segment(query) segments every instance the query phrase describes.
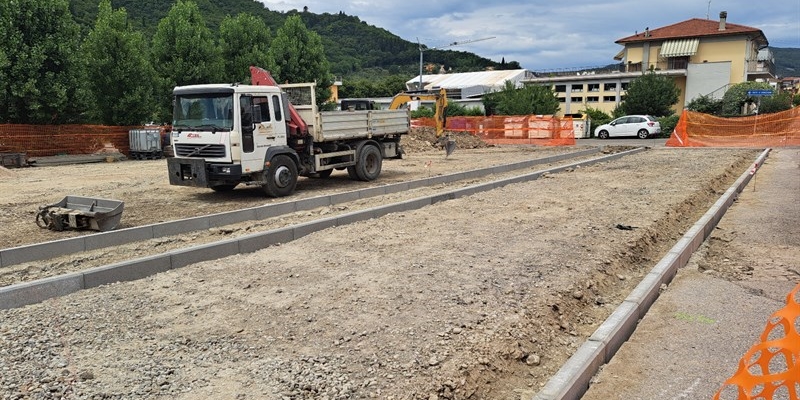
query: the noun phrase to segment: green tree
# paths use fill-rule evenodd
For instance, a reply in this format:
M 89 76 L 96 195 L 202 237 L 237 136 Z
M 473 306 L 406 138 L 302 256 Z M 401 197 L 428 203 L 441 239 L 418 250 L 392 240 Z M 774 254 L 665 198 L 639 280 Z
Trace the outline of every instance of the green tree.
M 262 19 L 257 18 L 250 14 L 240 13 L 235 18 L 228 16 L 222 21 L 219 30 L 219 42 L 224 62 L 224 75 L 226 81 L 235 82 L 250 82 L 249 66 L 254 65 L 271 72 L 272 76 L 278 76 L 280 72 L 269 50 L 271 41 L 271 32 Z
M 711 97 L 702 95 L 693 99 L 688 103 L 686 108 L 689 110 L 713 115 L 721 115 L 723 103 L 721 99 L 715 99 Z
M 80 28 L 72 18 L 68 0 L 19 0 L 0 2 L 0 79 L 0 121 L 18 123 L 51 124 L 80 122 L 89 102 L 84 73 L 84 66 L 78 51 L 80 44 Z
M 504 87 L 501 91 L 488 94 L 483 99 L 484 108 L 486 111 L 486 115 L 528 115 L 532 114 L 547 115 L 555 114 L 559 108 L 559 102 L 554 92 L 549 86 L 541 85 L 530 85 L 519 89 L 510 81 L 506 81 Z
M 587 106 L 582 112 L 589 116 L 590 120 L 590 132 L 593 134 L 596 127 L 605 124 L 609 122 L 613 119 L 612 116 L 597 108 L 594 108 Z
M 321 105 L 329 100 L 331 93 L 330 87 L 332 80 L 327 59 L 324 53 L 321 37 L 316 33 L 307 29 L 299 15 L 293 15 L 288 17 L 283 26 L 279 28 L 273 41 L 271 49 L 272 54 L 280 70 L 280 81 L 293 83 L 308 82 L 316 82 L 317 86 L 316 93 L 317 103 Z
M 733 85 L 723 94 L 721 115 L 726 116 L 737 116 L 742 114 L 745 103 L 753 104 L 758 100 L 754 97 L 751 97 L 746 94 L 750 90 L 757 90 L 772 89 L 768 83 L 762 82 L 744 82 Z
M 761 98 L 758 108 L 758 113 L 763 114 L 774 113 L 784 111 L 792 108 L 792 98 L 791 93 L 786 92 L 782 92 L 771 96 L 766 96 Z
M 98 15 L 94 28 L 83 43 L 82 51 L 87 64 L 86 69 L 90 90 L 97 105 L 91 115 L 102 123 L 112 125 L 136 125 L 144 123 L 152 119 L 155 110 L 154 93 L 155 72 L 148 58 L 147 46 L 142 34 L 134 31 L 127 24 L 127 13 L 124 8 L 113 11 L 110 0 L 101 0 Z
M 159 22 L 157 31 L 152 42 L 153 64 L 161 81 L 156 92 L 161 104 L 157 115 L 162 122 L 170 120 L 172 91 L 175 86 L 195 84 L 218 83 L 222 80 L 223 66 L 221 52 L 204 20 L 196 3 L 188 0 L 178 0 L 172 7 L 167 16 Z
M 631 81 L 626 93 L 625 99 L 621 106 L 625 114 L 637 114 L 650 115 L 658 117 L 663 116 L 668 116 L 674 114 L 673 105 L 677 103 L 680 97 L 680 90 L 672 78 L 662 75 L 658 75 L 654 71 L 650 71 Z

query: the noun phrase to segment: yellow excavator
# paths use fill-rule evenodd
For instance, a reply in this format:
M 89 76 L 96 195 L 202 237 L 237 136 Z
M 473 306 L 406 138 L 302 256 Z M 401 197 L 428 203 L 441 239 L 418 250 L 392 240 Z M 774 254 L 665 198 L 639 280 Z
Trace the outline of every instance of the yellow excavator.
M 448 102 L 445 88 L 441 88 L 438 93 L 423 93 L 403 92 L 394 96 L 392 101 L 389 106 L 389 109 L 399 109 L 405 104 L 411 101 L 418 100 L 432 100 L 435 102 L 434 113 L 434 118 L 436 126 L 435 134 L 438 141 L 444 148 L 447 157 L 455 150 L 456 146 L 455 140 L 445 133 L 446 123 L 446 110 Z
M 443 147 L 448 157 L 455 150 L 456 146 L 455 140 L 445 133 L 446 123 L 446 109 L 448 105 L 446 90 L 443 88 L 436 93 L 428 93 L 402 92 L 394 96 L 389 106 L 389 109 L 400 109 L 406 104 L 412 101 L 421 100 L 434 101 L 434 108 L 435 132 L 438 143 Z M 373 110 L 376 106 L 373 100 L 367 99 L 341 99 L 341 110 Z

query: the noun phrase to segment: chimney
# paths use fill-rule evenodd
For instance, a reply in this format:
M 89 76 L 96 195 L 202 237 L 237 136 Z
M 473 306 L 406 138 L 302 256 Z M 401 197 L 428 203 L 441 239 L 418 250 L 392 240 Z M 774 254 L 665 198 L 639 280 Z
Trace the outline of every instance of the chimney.
M 720 20 L 719 21 L 719 31 L 724 31 L 726 28 L 727 11 L 722 11 L 719 15 Z

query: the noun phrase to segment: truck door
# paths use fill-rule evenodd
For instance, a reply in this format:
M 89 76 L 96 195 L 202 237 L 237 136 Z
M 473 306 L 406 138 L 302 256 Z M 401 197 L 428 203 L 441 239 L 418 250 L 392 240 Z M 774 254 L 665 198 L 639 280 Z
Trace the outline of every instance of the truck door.
M 254 125 L 250 131 L 247 126 L 242 127 L 242 166 L 244 174 L 262 170 L 265 155 L 267 150 L 272 145 L 286 145 L 286 131 L 280 108 L 280 104 L 276 99 L 280 96 L 263 94 L 265 95 L 242 96 L 242 109 L 246 110 L 246 103 L 251 104 Z

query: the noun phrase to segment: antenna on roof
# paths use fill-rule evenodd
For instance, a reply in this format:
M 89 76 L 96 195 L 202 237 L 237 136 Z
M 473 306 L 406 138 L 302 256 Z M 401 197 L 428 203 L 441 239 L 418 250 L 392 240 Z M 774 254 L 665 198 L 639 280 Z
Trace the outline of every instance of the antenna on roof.
M 711 0 L 708 0 L 708 6 L 707 10 L 706 19 L 710 19 L 710 10 Z

